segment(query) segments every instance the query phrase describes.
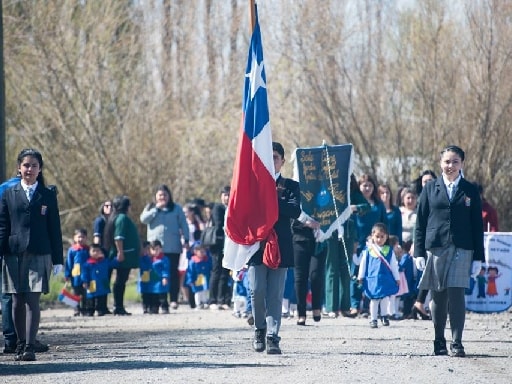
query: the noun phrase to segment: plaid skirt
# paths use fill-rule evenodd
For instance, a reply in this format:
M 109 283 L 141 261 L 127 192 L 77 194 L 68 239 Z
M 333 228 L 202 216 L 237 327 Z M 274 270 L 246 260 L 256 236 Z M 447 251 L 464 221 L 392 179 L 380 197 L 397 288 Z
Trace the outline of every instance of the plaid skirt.
M 44 255 L 38 255 L 27 253 L 16 255 L 4 255 L 2 263 L 2 293 L 21 293 L 32 292 L 49 293 L 49 283 L 52 270 L 52 260 L 50 254 Z
M 473 251 L 457 248 L 453 245 L 443 248 L 437 248 L 427 251 L 427 259 L 426 266 L 420 281 L 419 288 L 423 290 L 431 290 L 440 291 L 450 287 L 469 288 L 470 277 Z

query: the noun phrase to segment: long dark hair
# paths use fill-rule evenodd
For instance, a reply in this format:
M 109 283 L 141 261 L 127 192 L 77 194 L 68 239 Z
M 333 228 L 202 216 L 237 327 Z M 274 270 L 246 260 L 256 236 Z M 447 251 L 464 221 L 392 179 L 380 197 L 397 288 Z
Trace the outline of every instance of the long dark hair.
M 22 162 L 25 157 L 32 157 L 36 159 L 37 159 L 38 163 L 39 163 L 40 171 L 37 177 L 37 181 L 43 187 L 47 186 L 46 185 L 44 180 L 43 171 L 43 160 L 42 156 L 40 152 L 34 149 L 30 148 L 27 148 L 22 150 L 19 154 L 17 158 L 17 162 L 18 168 L 20 167 Z
M 432 176 L 433 179 L 436 179 L 437 177 L 434 171 L 430 170 L 424 170 L 413 182 L 417 197 L 418 196 L 419 197 L 422 191 L 423 187 L 422 182 L 423 176 L 428 175 Z
M 148 209 L 152 208 L 156 205 L 155 202 L 155 197 L 156 193 L 160 191 L 165 192 L 169 196 L 169 200 L 166 206 L 166 208 L 170 211 L 174 210 L 175 204 L 173 200 L 172 194 L 168 186 L 164 184 L 162 184 L 155 187 L 153 195 L 153 201 L 148 205 Z
M 371 196 L 371 197 L 375 204 L 382 201 L 381 200 L 378 191 L 378 186 L 374 178 L 368 174 L 364 174 L 359 177 L 358 182 L 358 188 L 362 184 L 366 182 L 370 182 L 373 186 L 373 190 Z
M 120 214 L 126 214 L 130 205 L 130 200 L 126 195 L 115 196 L 112 200 L 112 212 L 109 216 L 105 226 L 103 237 L 104 246 L 107 251 L 110 251 L 114 244 L 114 232 L 115 222 L 117 218 Z

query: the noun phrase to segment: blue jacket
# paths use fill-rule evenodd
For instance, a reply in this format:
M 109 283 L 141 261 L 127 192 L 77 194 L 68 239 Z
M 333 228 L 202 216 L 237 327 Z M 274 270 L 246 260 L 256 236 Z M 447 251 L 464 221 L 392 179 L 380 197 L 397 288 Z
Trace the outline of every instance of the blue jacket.
M 139 293 L 164 294 L 169 292 L 170 284 L 170 262 L 167 256 L 153 260 L 149 255 L 145 255 L 140 258 L 139 269 L 139 277 L 137 287 Z M 167 278 L 167 284 L 163 286 L 162 280 Z
M 118 263 L 116 259 L 111 260 L 106 258 L 96 259 L 89 258 L 82 268 L 81 278 L 83 282 L 88 284 L 89 288 L 87 290 L 87 298 L 90 299 L 95 297 L 108 295 L 111 292 L 110 287 L 109 269 L 110 270 L 118 266 Z
M 86 263 L 89 258 L 89 246 L 80 246 L 75 244 L 69 248 L 65 264 L 64 273 L 65 278 L 71 282 L 72 286 L 82 286 L 83 281 L 82 280 L 81 275 L 83 267 Z
M 195 257 L 192 257 L 189 261 L 185 277 L 185 285 L 190 287 L 192 292 L 194 293 L 206 290 L 209 290 L 209 285 L 210 277 L 212 266 L 212 262 L 209 256 L 205 260 L 197 261 Z

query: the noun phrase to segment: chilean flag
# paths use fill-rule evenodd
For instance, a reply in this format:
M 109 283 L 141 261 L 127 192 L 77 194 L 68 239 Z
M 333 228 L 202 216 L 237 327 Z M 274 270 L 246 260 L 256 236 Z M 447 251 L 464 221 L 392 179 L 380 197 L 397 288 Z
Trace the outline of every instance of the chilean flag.
M 63 288 L 58 296 L 59 301 L 65 304 L 74 308 L 78 308 L 80 301 L 80 296 L 76 295 L 73 294 L 66 290 L 66 288 Z
M 237 271 L 241 269 L 255 252 L 259 249 L 260 241 L 266 239 L 278 218 L 278 207 L 272 144 L 272 139 L 267 98 L 266 82 L 260 28 L 256 11 L 256 21 L 251 40 L 245 77 L 245 81 L 241 129 L 232 179 L 230 197 L 226 216 L 225 229 L 226 235 L 224 250 L 223 267 Z

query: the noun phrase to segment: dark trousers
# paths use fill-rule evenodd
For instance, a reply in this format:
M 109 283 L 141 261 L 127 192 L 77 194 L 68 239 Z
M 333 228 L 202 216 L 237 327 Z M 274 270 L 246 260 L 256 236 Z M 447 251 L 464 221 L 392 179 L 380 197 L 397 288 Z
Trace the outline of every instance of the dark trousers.
M 465 288 L 451 287 L 440 291 L 431 290 L 432 302 L 431 306 L 432 318 L 434 324 L 435 336 L 435 340 L 445 340 L 444 336 L 448 314 L 450 318 L 450 326 L 452 337 L 452 342 L 461 343 L 463 331 L 465 323 Z
M 169 297 L 171 302 L 178 302 L 179 293 L 180 287 L 180 278 L 178 269 L 179 265 L 180 253 L 166 253 L 165 256 L 169 257 L 170 265 L 170 286 Z
M 415 299 L 414 295 L 410 294 L 409 294 L 402 297 L 403 305 L 403 317 L 405 318 L 411 315 L 412 307 L 414 303 Z
M 15 346 L 17 341 L 17 337 L 14 324 L 12 313 L 12 294 L 4 293 L 1 295 L 2 309 L 2 325 L 4 340 L 6 346 Z
M 107 311 L 107 296 L 109 295 L 100 295 L 102 296 L 97 296 L 86 300 L 86 311 L 87 313 L 92 315 L 96 310 L 99 314 L 103 313 L 104 315 Z
M 115 309 L 119 310 L 124 309 L 124 296 L 126 285 L 131 269 L 132 268 L 116 268 L 116 277 L 113 285 L 113 289 L 114 305 Z
M 222 263 L 224 255 L 221 250 L 217 252 L 212 252 L 212 268 L 210 276 L 210 304 L 220 304 L 218 305 L 226 304 L 230 305 L 231 297 L 229 283 L 230 271 L 222 266 Z
M 149 293 L 142 293 L 142 304 L 144 313 L 158 313 L 160 306 L 163 309 L 168 309 L 168 303 L 166 308 L 163 302 L 167 303 L 167 294 Z
M 294 238 L 293 246 L 294 250 L 294 256 L 295 288 L 297 299 L 297 308 L 298 316 L 302 317 L 306 317 L 306 299 L 309 287 L 311 289 L 312 299 L 312 310 L 321 310 L 323 302 L 323 296 L 325 285 L 325 263 L 327 247 L 317 243 L 312 239 L 297 240 Z

